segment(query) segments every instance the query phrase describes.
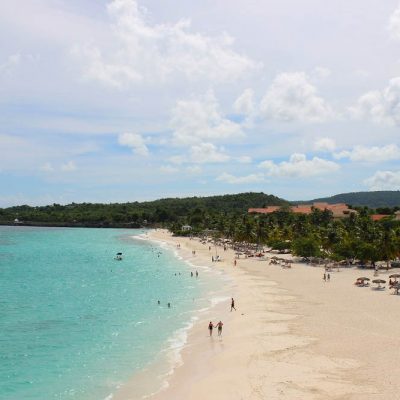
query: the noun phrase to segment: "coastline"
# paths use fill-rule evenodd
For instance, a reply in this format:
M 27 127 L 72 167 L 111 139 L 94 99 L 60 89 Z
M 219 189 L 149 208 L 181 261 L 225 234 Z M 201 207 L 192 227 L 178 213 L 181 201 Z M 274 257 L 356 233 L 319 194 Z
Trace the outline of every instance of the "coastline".
M 151 242 L 172 253 L 176 259 L 182 261 L 185 266 L 182 274 L 189 274 L 191 270 L 195 276 L 196 269 L 199 273 L 199 279 L 198 284 L 203 285 L 202 295 L 198 298 L 194 298 L 194 307 L 184 327 L 177 330 L 166 342 L 165 348 L 159 352 L 153 360 L 140 371 L 136 372 L 131 378 L 119 387 L 117 391 L 110 395 L 106 400 L 149 399 L 168 388 L 170 379 L 176 371 L 183 365 L 182 353 L 190 342 L 188 338 L 204 316 L 208 316 L 211 310 L 223 309 L 222 303 L 230 300 L 227 294 L 231 294 L 231 277 L 221 272 L 213 269 L 209 258 L 193 256 L 187 246 L 177 249 L 177 242 L 165 239 L 164 235 L 167 231 L 158 229 L 145 232 L 143 234 L 131 237 L 132 240 L 146 241 Z M 162 238 L 153 234 L 163 232 Z
M 237 267 L 233 266 L 234 252 L 218 249 L 224 261 L 211 264 L 213 268 L 229 277 L 232 281 L 228 289 L 236 299 L 237 311 L 229 312 L 229 301 L 222 302 L 202 315 L 188 332 L 187 341 L 181 352 L 182 364 L 176 366 L 163 390 L 148 397 L 152 400 L 191 399 L 295 399 L 332 399 L 373 400 L 390 398 L 400 390 L 400 385 L 396 377 L 400 376 L 398 348 L 400 344 L 400 321 L 398 317 L 399 297 L 391 295 L 388 290 L 380 292 L 365 288 L 354 287 L 353 283 L 361 271 L 354 269 L 344 269 L 339 272 L 333 271 L 331 282 L 322 282 L 323 269 L 295 263 L 291 269 L 286 269 L 255 259 L 239 259 Z M 174 238 L 166 231 L 159 230 L 150 232 L 149 239 L 166 242 L 172 245 L 181 244 L 181 256 L 188 258 L 194 265 L 207 262 L 211 265 L 209 247 L 189 238 Z M 220 319 L 225 323 L 222 338 L 208 338 L 207 324 L 210 319 L 216 322 Z M 116 400 L 132 399 L 128 391 L 121 397 L 115 396 Z M 192 249 L 196 250 L 196 257 L 191 257 Z

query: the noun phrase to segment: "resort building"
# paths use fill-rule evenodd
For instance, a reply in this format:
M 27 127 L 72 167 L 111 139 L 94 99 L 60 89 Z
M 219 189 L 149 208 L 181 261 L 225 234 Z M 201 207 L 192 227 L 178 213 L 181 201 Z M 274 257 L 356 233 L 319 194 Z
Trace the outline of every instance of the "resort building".
M 392 218 L 392 216 L 391 215 L 381 214 L 374 214 L 370 216 L 373 221 L 379 221 L 385 218 Z
M 289 210 L 294 213 L 305 214 L 311 214 L 313 209 L 318 209 L 322 211 L 327 210 L 331 211 L 334 218 L 343 218 L 347 217 L 352 213 L 356 213 L 356 211 L 351 209 L 344 203 L 330 204 L 323 202 L 316 202 L 311 205 L 297 205 L 289 207 Z M 283 206 L 269 206 L 264 208 L 250 208 L 247 213 L 269 214 L 280 210 Z

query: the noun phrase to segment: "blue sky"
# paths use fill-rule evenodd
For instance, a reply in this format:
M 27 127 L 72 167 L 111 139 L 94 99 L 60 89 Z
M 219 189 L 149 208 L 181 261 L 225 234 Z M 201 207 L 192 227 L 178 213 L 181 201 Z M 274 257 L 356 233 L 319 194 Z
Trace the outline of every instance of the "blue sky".
M 88 202 L 116 202 L 154 199 L 162 197 L 262 191 L 292 200 L 305 199 L 358 190 L 400 190 L 400 4 L 396 1 L 337 0 L 332 4 L 318 0 L 278 0 L 238 2 L 230 0 L 199 1 L 69 0 L 13 0 L 0 3 L 0 205 Z

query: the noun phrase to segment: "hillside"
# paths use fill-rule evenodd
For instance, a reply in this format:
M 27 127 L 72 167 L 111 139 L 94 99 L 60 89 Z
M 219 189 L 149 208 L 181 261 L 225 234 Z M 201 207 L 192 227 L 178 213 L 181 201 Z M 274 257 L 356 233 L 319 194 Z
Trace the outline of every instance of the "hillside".
M 145 202 L 140 202 L 105 204 L 87 203 L 63 205 L 56 204 L 40 207 L 33 207 L 25 205 L 0 209 L 0 223 L 7 224 L 12 223 L 16 217 L 26 224 L 39 225 L 70 226 L 126 226 L 137 227 L 143 225 L 144 221 L 151 224 L 156 223 L 171 222 L 189 220 L 194 213 L 198 215 L 203 213 L 212 214 L 223 213 L 232 214 L 245 213 L 249 207 L 261 207 L 271 205 L 281 205 L 288 204 L 287 201 L 274 196 L 261 193 L 243 193 L 238 194 L 202 197 L 178 198 L 169 198 Z
M 344 203 L 349 204 L 355 206 L 367 206 L 371 208 L 386 207 L 393 207 L 400 206 L 400 191 L 371 191 L 369 192 L 355 192 L 339 194 L 330 197 L 322 198 L 315 199 L 307 201 L 293 202 L 294 203 L 300 204 L 316 202 L 326 202 L 331 204 L 336 203 Z

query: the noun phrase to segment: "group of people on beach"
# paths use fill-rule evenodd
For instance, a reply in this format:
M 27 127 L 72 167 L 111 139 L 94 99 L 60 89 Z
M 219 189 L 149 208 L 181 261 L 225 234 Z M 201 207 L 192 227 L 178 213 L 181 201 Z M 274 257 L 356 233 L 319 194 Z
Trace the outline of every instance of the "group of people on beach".
M 196 269 L 195 273 L 196 278 L 198 278 L 199 274 L 197 270 Z M 194 273 L 191 271 L 192 272 L 190 273 L 192 278 L 194 275 Z
M 323 280 L 326 282 L 330 282 L 330 273 L 326 273 L 326 271 L 323 276 Z
M 223 324 L 221 320 L 216 324 L 214 325 L 212 321 L 210 321 L 208 325 L 209 335 L 211 337 L 213 333 L 213 329 L 216 328 L 217 328 L 218 332 L 218 336 L 221 336 L 222 334 L 222 328 L 224 324 Z M 234 310 L 236 311 L 235 305 L 235 301 L 232 297 L 231 299 L 231 306 L 230 311 Z

